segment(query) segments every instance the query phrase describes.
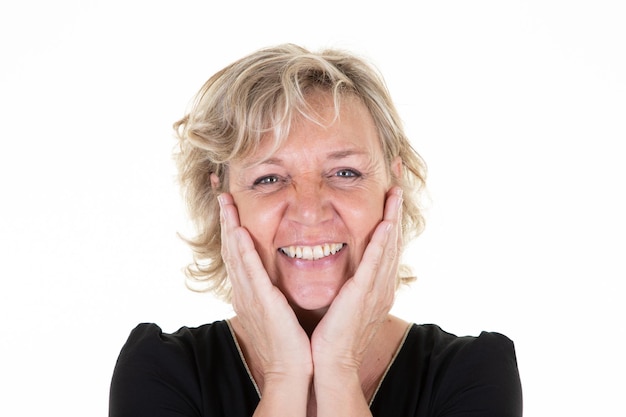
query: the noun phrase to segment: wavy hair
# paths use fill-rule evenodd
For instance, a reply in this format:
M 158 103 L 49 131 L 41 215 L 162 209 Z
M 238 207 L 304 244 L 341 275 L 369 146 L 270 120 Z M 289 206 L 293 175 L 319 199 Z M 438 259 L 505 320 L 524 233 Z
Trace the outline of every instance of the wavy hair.
M 274 139 L 273 150 L 278 149 L 287 137 L 294 117 L 299 116 L 315 121 L 317 115 L 307 103 L 307 95 L 314 91 L 321 91 L 332 95 L 337 113 L 342 96 L 348 94 L 358 97 L 365 105 L 373 117 L 389 170 L 392 159 L 401 156 L 403 166 L 401 185 L 404 190 L 402 228 L 405 243 L 421 233 L 424 223 L 420 202 L 420 196 L 425 184 L 426 164 L 411 145 L 402 128 L 402 124 L 382 77 L 373 66 L 355 55 L 341 50 L 329 49 L 314 53 L 293 44 L 284 44 L 255 52 L 235 62 L 213 75 L 200 89 L 186 115 L 174 124 L 178 145 L 175 155 L 182 192 L 197 233 L 195 237 L 184 239 L 193 250 L 193 262 L 186 267 L 187 287 L 197 291 L 212 291 L 224 301 L 230 302 L 231 290 L 221 252 L 219 209 L 216 196 L 228 190 L 228 162 L 249 156 L 266 137 Z M 397 283 L 410 281 L 414 279 L 408 267 L 402 265 Z M 220 178 L 220 189 L 213 189 L 210 179 L 212 173 Z

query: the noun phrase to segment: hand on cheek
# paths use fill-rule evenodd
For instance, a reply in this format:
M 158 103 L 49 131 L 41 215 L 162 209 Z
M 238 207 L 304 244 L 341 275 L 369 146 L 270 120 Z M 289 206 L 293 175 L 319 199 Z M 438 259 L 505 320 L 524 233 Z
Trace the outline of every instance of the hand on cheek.
M 245 331 L 255 351 L 266 379 L 273 375 L 279 378 L 285 376 L 301 376 L 312 372 L 309 340 L 283 294 L 271 282 L 247 230 L 241 227 L 237 210 L 231 195 L 224 193 L 219 196 L 221 225 L 222 255 L 233 290 L 232 304 L 239 322 Z
M 354 276 L 346 282 L 313 334 L 311 342 L 314 361 L 317 375 L 318 365 L 343 368 L 357 373 L 366 350 L 377 331 L 386 318 L 393 303 L 399 267 L 402 237 L 402 190 L 398 187 L 393 187 L 387 194 L 382 221 L 377 226 L 365 251 L 361 262 Z

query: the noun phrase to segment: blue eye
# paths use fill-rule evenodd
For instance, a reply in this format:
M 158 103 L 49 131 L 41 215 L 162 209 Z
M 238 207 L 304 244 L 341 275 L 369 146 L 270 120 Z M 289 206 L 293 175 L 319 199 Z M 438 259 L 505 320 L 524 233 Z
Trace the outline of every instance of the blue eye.
M 257 186 L 258 185 L 263 185 L 274 184 L 280 181 L 278 177 L 274 175 L 269 175 L 271 176 L 267 176 L 261 177 L 259 178 L 254 181 L 253 185 Z
M 337 171 L 335 174 L 337 177 L 346 178 L 352 178 L 359 177 L 362 175 L 361 174 L 354 170 L 350 169 L 342 169 Z

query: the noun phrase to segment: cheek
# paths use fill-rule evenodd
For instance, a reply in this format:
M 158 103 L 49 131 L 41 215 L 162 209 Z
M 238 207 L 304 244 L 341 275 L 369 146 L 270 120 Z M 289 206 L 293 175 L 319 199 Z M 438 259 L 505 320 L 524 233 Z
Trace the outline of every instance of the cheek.
M 363 198 L 354 198 L 347 200 L 343 206 L 342 214 L 341 216 L 359 245 L 366 246 L 369 241 L 374 230 L 382 219 L 384 207 L 384 195 L 376 196 L 377 193 L 372 193 Z
M 233 197 L 239 213 L 240 224 L 247 229 L 255 243 L 257 251 L 261 252 L 265 249 L 269 249 L 272 245 L 280 219 L 281 205 L 276 203 L 270 203 L 266 201 Z

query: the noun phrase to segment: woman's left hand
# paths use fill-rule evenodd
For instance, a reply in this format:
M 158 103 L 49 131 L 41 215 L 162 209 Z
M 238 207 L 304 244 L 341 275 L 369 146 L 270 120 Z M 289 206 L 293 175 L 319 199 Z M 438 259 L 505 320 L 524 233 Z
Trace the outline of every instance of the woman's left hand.
M 345 377 L 354 383 L 354 377 L 358 378 L 358 374 L 366 351 L 379 328 L 386 319 L 392 306 L 396 291 L 402 240 L 402 191 L 400 187 L 392 187 L 387 194 L 383 218 L 376 228 L 354 276 L 347 281 L 338 294 L 324 317 L 316 328 L 311 338 L 312 355 L 315 371 L 316 391 L 320 384 L 338 383 Z

